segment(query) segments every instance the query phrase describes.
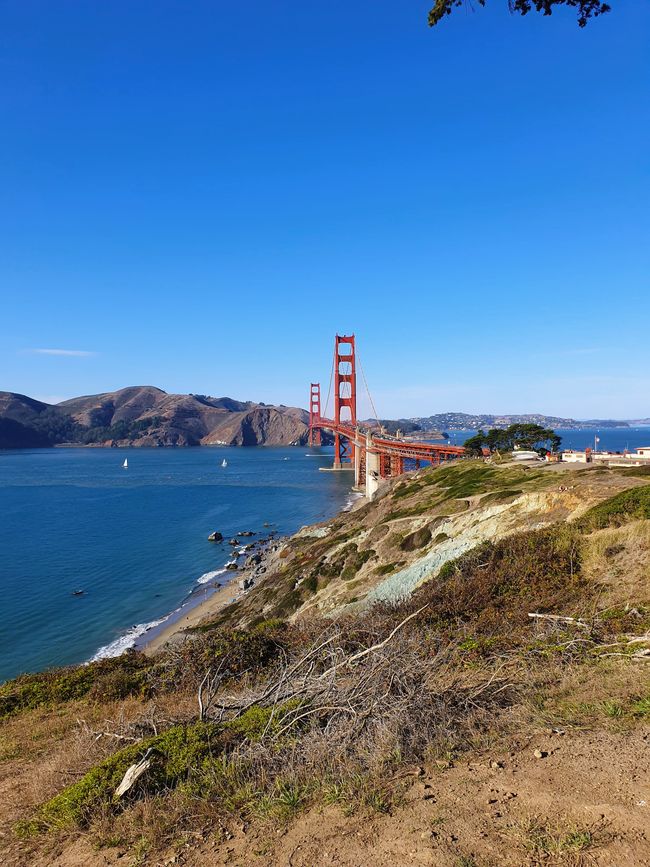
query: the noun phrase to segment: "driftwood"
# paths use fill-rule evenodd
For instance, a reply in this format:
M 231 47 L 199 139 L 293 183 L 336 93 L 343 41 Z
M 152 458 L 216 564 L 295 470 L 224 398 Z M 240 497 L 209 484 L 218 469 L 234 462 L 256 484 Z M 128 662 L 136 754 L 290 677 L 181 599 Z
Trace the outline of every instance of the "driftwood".
M 139 778 L 148 770 L 152 762 L 148 757 L 151 752 L 150 748 L 138 763 L 131 765 L 127 770 L 121 782 L 115 791 L 114 798 L 118 799 L 128 792 Z
M 528 613 L 529 618 L 534 619 L 545 620 L 556 623 L 564 623 L 573 625 L 587 629 L 591 629 L 591 625 L 581 619 L 572 617 L 538 613 Z

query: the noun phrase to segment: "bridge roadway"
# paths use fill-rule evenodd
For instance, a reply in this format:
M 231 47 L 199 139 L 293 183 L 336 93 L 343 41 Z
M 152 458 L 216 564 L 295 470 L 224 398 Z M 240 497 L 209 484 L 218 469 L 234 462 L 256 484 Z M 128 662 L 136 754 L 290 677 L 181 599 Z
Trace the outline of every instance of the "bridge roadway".
M 404 473 L 404 460 L 413 460 L 417 469 L 423 461 L 435 465 L 462 457 L 466 450 L 461 446 L 420 442 L 408 442 L 384 435 L 378 435 L 370 428 L 362 428 L 319 416 L 311 421 L 313 427 L 329 431 L 346 439 L 352 445 L 350 466 L 343 465 L 335 468 L 339 469 L 350 468 L 355 470 L 355 485 L 364 491 L 370 500 L 378 486 L 380 479 L 392 477 Z

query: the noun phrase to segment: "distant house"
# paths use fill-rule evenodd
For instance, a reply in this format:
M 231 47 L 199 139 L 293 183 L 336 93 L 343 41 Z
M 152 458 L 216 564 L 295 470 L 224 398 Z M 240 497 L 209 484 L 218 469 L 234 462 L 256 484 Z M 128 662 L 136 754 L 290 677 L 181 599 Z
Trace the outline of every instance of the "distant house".
M 650 446 L 646 447 L 639 447 L 633 452 L 626 450 L 622 452 L 604 451 L 595 451 L 588 447 L 584 451 L 568 449 L 561 453 L 562 461 L 568 463 L 597 463 L 612 466 L 626 467 L 635 466 L 650 466 Z

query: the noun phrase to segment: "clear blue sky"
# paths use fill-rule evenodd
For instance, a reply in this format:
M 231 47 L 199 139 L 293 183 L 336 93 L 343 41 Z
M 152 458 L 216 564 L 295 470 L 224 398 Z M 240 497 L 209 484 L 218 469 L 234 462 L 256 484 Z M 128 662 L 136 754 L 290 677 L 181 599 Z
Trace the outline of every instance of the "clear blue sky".
M 627 417 L 650 416 L 650 2 L 615 0 L 615 11 L 580 31 L 570 10 L 546 18 L 509 16 L 506 0 L 490 0 L 488 9 L 461 10 L 432 31 L 426 25 L 427 2 L 279 0 L 275 2 L 208 0 L 3 0 L 0 14 L 0 387 L 52 400 L 136 384 L 154 384 L 168 390 L 306 405 L 309 380 L 328 381 L 334 332 L 354 331 L 380 416 L 417 415 L 449 410 Z M 50 354 L 43 348 L 90 354 Z

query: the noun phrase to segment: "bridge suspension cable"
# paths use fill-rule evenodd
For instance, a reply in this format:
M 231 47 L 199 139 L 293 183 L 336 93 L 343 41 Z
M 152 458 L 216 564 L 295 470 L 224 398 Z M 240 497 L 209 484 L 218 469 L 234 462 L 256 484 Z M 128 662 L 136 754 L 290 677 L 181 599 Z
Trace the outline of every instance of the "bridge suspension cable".
M 328 417 L 329 402 L 331 395 L 335 364 L 335 353 L 332 359 L 332 364 L 330 372 L 330 377 L 327 396 L 325 404 L 324 414 L 323 412 L 324 417 Z
M 361 372 L 366 391 L 368 395 L 372 410 L 373 410 L 375 419 L 379 426 L 380 422 L 379 417 L 368 385 L 363 366 L 359 353 L 357 352 L 356 356 Z

